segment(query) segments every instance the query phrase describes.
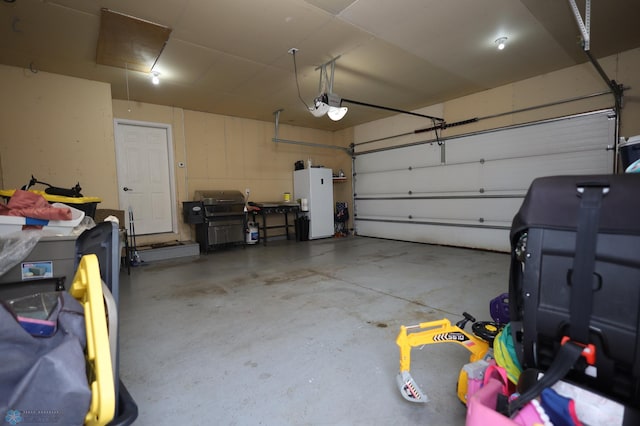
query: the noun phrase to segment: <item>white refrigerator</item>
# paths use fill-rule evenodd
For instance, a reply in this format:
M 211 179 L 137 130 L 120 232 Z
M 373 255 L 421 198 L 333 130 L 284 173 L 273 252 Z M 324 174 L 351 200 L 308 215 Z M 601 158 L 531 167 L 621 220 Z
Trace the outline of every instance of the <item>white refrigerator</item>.
M 308 211 L 301 213 L 307 215 L 310 221 L 309 228 L 309 239 L 314 239 L 330 237 L 334 236 L 333 174 L 332 176 L 332 169 L 326 168 L 316 168 L 313 167 L 294 171 L 294 200 L 303 199 L 307 200 Z

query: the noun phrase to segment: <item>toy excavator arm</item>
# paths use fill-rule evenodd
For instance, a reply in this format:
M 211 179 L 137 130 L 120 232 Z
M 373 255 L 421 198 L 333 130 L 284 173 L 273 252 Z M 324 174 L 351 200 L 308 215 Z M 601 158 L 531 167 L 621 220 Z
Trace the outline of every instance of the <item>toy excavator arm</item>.
M 403 397 L 411 402 L 427 402 L 427 398 L 410 375 L 411 350 L 413 347 L 440 343 L 456 343 L 464 347 L 471 352 L 470 362 L 474 362 L 483 358 L 489 349 L 488 343 L 466 332 L 457 325 L 452 325 L 448 319 L 443 319 L 410 326 L 401 326 L 396 342 L 400 349 L 400 372 L 397 377 L 397 383 Z M 417 329 L 422 331 L 412 331 Z
M 400 332 L 396 340 L 400 350 L 400 371 L 409 371 L 410 367 L 410 354 L 411 348 L 421 346 L 428 344 L 449 343 L 456 343 L 464 347 L 471 352 L 470 363 L 482 359 L 488 349 L 488 344 L 484 341 L 468 333 L 456 325 L 452 325 L 448 319 L 443 319 L 410 326 L 400 326 Z M 419 329 L 423 331 L 410 332 L 411 331 L 411 330 Z

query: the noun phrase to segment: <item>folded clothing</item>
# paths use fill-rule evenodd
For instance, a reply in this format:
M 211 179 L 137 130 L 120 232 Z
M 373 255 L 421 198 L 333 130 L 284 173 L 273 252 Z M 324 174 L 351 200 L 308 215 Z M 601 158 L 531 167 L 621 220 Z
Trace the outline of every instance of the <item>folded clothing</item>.
M 45 198 L 38 194 L 29 191 L 21 190 L 16 190 L 6 205 L 0 203 L 0 215 L 27 217 L 38 219 L 53 220 L 72 220 L 72 214 L 71 209 L 67 207 L 52 207 Z

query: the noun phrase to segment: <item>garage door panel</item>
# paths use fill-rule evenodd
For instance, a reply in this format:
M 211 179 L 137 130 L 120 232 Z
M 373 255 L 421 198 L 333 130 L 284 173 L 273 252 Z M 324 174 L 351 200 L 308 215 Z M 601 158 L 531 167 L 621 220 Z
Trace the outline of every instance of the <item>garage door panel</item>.
M 354 215 L 356 232 L 361 235 L 395 239 L 509 251 L 509 240 L 505 236 L 529 186 L 534 179 L 541 176 L 575 174 L 605 174 L 613 172 L 613 151 L 607 148 L 615 143 L 615 120 L 611 120 L 612 111 L 607 110 L 474 134 L 444 140 L 444 147 L 431 143 L 401 147 L 394 147 L 373 153 L 354 153 Z M 441 164 L 443 150 L 445 163 Z
M 358 233 L 365 236 L 405 241 L 476 248 L 499 251 L 504 251 L 504 241 L 508 241 L 509 231 L 504 229 L 502 230 L 479 228 L 448 226 L 437 226 L 414 224 L 410 227 L 399 223 L 360 221 L 358 225 Z
M 358 218 L 377 218 L 405 220 L 426 221 L 468 220 L 476 222 L 480 220 L 510 223 L 513 218 L 511 212 L 518 208 L 522 202 L 523 197 L 503 198 L 463 199 L 400 199 L 390 203 L 386 200 L 363 200 L 359 202 L 357 212 Z
M 607 115 L 602 120 L 603 125 L 597 128 L 593 126 L 594 119 L 592 115 L 581 116 L 553 121 L 543 124 L 516 127 L 504 130 L 500 137 L 496 137 L 495 132 L 484 133 L 456 138 L 449 140 L 446 147 L 447 163 L 469 162 L 507 158 L 537 156 L 559 153 L 595 150 L 603 148 L 602 141 L 608 139 L 615 125 L 615 120 L 610 120 Z
M 473 194 L 509 191 L 526 191 L 534 177 L 558 174 L 565 174 L 569 169 L 574 174 L 591 174 L 600 173 L 610 167 L 612 160 L 612 153 L 602 148 L 597 151 L 585 151 L 502 160 L 457 164 L 397 171 L 361 174 L 357 173 L 357 196 L 364 197 L 375 195 L 394 196 L 411 194 L 418 195 L 426 195 L 448 193 L 452 194 L 462 192 Z
M 567 170 L 573 174 L 595 174 L 602 173 L 606 170 L 610 170 L 612 162 L 612 153 L 602 149 L 597 151 L 586 151 L 528 158 L 520 158 L 486 163 L 478 180 L 486 190 L 526 190 L 534 178 L 541 176 L 567 174 Z
M 408 190 L 407 186 L 402 185 L 403 182 L 409 183 L 411 173 L 407 170 L 402 170 L 398 171 L 382 172 L 376 173 L 362 174 L 358 172 L 355 178 L 358 187 L 357 192 L 359 197 L 374 195 L 392 196 L 402 194 L 406 194 Z
M 475 190 L 475 186 L 470 183 L 477 178 L 480 168 L 480 164 L 463 164 L 447 167 L 439 166 L 389 172 L 371 173 L 363 175 L 359 173 L 356 175 L 357 193 L 359 197 L 378 194 L 393 195 L 406 195 L 410 193 L 417 194 L 435 194 L 445 192 L 455 192 Z M 454 169 L 457 177 L 454 181 L 448 177 Z
M 436 143 L 403 148 L 401 151 L 391 150 L 368 154 L 367 162 L 361 163 L 361 168 L 358 169 L 358 173 L 363 173 L 399 170 L 408 170 L 409 167 L 413 168 L 436 165 L 440 164 L 441 160 L 440 153 L 440 147 Z

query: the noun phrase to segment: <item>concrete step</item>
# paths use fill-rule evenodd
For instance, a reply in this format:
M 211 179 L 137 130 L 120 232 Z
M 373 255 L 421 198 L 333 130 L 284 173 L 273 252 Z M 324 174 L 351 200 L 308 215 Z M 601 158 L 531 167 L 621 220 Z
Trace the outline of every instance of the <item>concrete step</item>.
M 180 242 L 176 241 L 170 243 L 156 244 L 149 246 L 142 246 L 137 248 L 138 254 L 142 262 L 150 262 L 162 260 L 171 259 L 182 257 L 197 256 L 200 254 L 199 244 L 191 241 Z

